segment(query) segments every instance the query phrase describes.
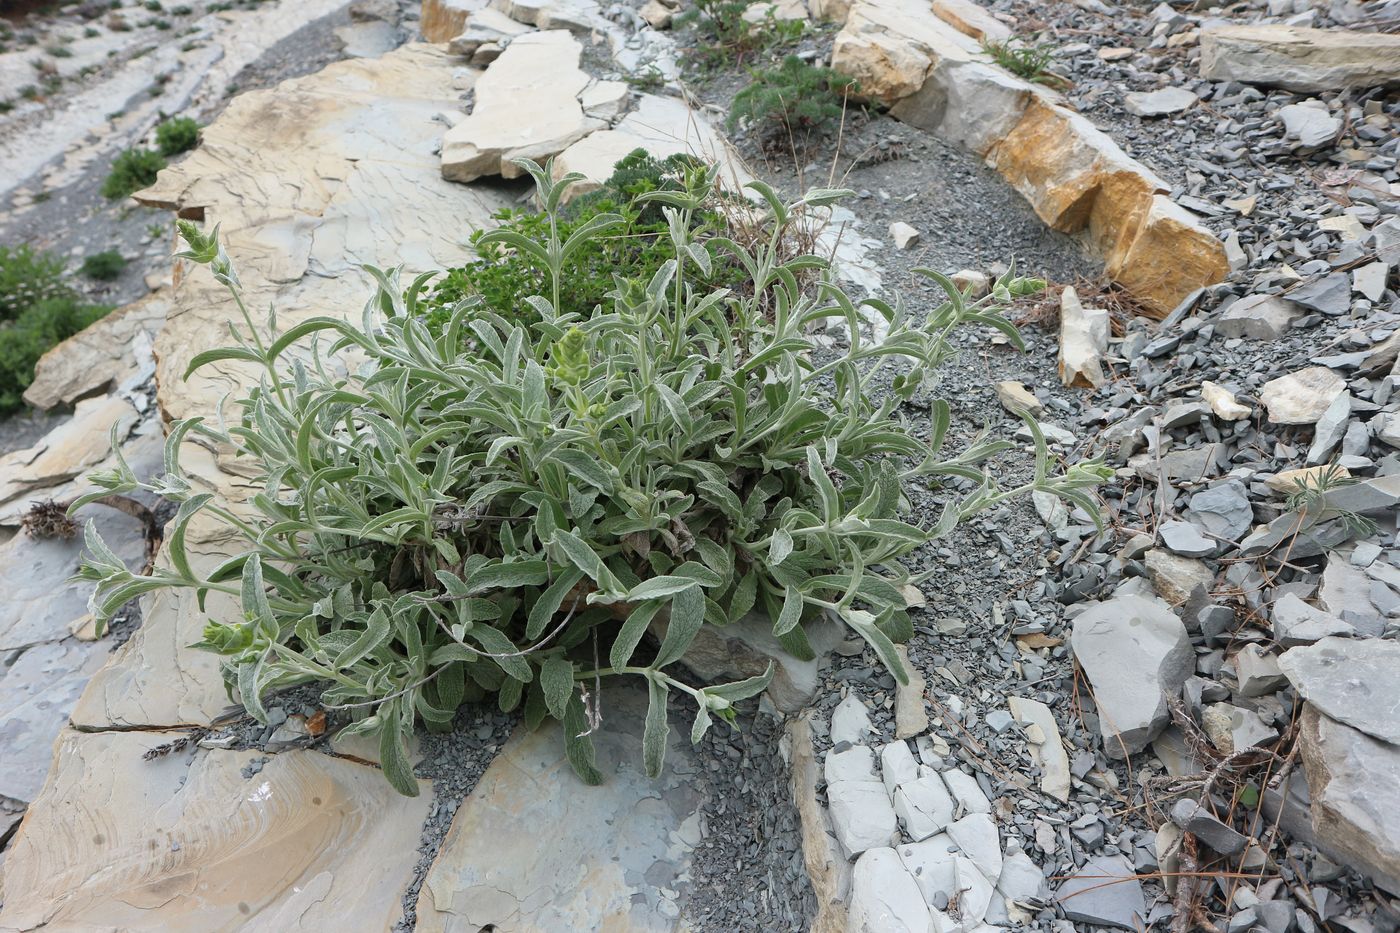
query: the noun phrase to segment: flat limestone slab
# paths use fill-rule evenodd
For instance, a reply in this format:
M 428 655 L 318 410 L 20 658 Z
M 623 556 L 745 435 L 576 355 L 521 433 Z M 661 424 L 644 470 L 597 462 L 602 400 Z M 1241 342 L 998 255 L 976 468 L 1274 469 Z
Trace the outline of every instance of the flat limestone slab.
M 553 30 L 517 36 L 475 84 L 476 103 L 472 113 L 443 136 L 441 170 L 444 178 L 465 183 L 489 175 L 517 178 L 523 171 L 511 161 L 520 157 L 542 162 L 606 123 L 585 115 L 579 97 L 589 82 L 589 76 L 578 67 L 583 47 L 567 30 Z
M 65 731 L 56 748 L 57 763 L 41 796 L 33 803 L 7 853 L 0 909 L 0 932 L 37 930 L 134 931 L 260 930 L 267 931 L 388 930 L 401 914 L 401 902 L 431 798 L 427 785 L 416 799 L 399 796 L 376 769 L 309 750 L 272 755 L 257 773 L 245 778 L 241 770 L 258 753 L 226 751 L 176 752 L 147 762 L 142 754 L 173 737 L 167 734 L 135 732 L 88 734 Z
M 1201 37 L 1201 76 L 1218 81 L 1234 81 L 1280 88 L 1302 93 L 1318 93 L 1350 87 L 1400 86 L 1400 36 L 1343 29 L 1315 29 L 1272 24 L 1224 26 L 1203 30 Z
M 604 728 L 596 738 L 599 766 L 607 777 L 602 787 L 588 787 L 578 780 L 566 759 L 557 723 L 530 734 L 521 729 L 511 738 L 462 805 L 425 880 L 417 907 L 418 933 L 475 933 L 484 927 L 502 933 L 533 931 L 671 931 L 677 929 L 677 905 L 664 891 L 684 893 L 693 846 L 699 842 L 702 798 L 686 775 L 701 770 L 687 738 L 689 727 L 675 721 L 663 775 L 654 782 L 643 774 L 641 760 L 641 730 L 646 707 L 646 692 L 628 684 L 605 690 L 603 697 Z
M 391 267 L 403 262 L 406 277 L 467 259 L 466 236 L 508 202 L 492 191 L 451 184 L 441 178 L 434 149 L 442 128 L 433 115 L 455 103 L 450 88 L 451 61 L 441 49 L 412 44 L 378 59 L 339 62 L 316 74 L 238 97 L 215 123 L 203 131 L 204 143 L 141 194 L 149 204 L 204 216 L 206 226 L 221 222 L 226 247 L 238 267 L 252 309 L 275 305 L 284 329 L 309 316 L 335 314 L 357 319 L 373 285 L 357 264 Z M 143 626 L 92 682 L 73 710 L 73 721 L 83 729 L 140 728 L 206 724 L 230 704 L 213 654 L 193 649 L 208 618 L 237 615 L 234 602 L 212 593 L 202 613 L 192 593 L 161 591 L 143 599 Z M 252 365 L 233 361 L 218 363 L 183 379 L 190 358 L 227 335 L 227 324 L 241 317 L 231 299 L 202 269 L 185 275 L 170 293 L 167 323 L 156 339 L 158 402 L 167 418 L 215 417 L 221 399 L 237 399 L 258 374 Z M 182 462 L 197 486 L 239 500 L 249 493 L 236 465 L 188 440 L 182 447 Z M 239 545 L 203 518 L 192 523 L 188 541 L 196 562 L 213 566 Z

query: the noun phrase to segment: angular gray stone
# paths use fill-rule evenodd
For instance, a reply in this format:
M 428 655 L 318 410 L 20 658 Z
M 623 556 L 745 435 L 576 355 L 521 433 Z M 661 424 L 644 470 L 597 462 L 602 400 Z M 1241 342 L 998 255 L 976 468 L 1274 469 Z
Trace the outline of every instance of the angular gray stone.
M 1318 594 L 1319 605 L 1328 612 L 1350 625 L 1362 636 L 1371 637 L 1380 635 L 1385 627 L 1381 612 L 1371 600 L 1371 585 L 1367 574 L 1335 555 L 1330 555 L 1323 572 Z
M 1292 322 L 1303 316 L 1304 310 L 1288 298 L 1265 294 L 1255 294 L 1241 298 L 1230 305 L 1215 322 L 1216 333 L 1227 338 L 1247 338 L 1259 340 L 1270 340 L 1279 338 L 1289 332 Z
M 834 832 L 849 856 L 853 857 L 869 849 L 889 846 L 896 841 L 898 832 L 896 816 L 889 797 L 881 783 L 863 781 L 839 781 L 828 785 L 827 795 Z
M 1400 505 L 1400 472 L 1364 480 L 1329 491 L 1324 495 L 1324 500 L 1329 509 L 1350 511 L 1365 515 L 1386 513 Z
M 1291 104 L 1280 108 L 1276 115 L 1284 124 L 1287 136 L 1306 148 L 1319 148 L 1333 143 L 1341 131 L 1342 121 L 1329 113 L 1325 105 L 1318 102 L 1306 102 L 1297 104 Z
M 1213 850 L 1222 855 L 1233 855 L 1243 851 L 1249 839 L 1214 816 L 1196 801 L 1189 798 L 1182 798 L 1173 805 L 1170 814 L 1172 822 L 1184 831 L 1191 833 Z
M 1293 593 L 1286 593 L 1275 602 L 1270 610 L 1273 638 L 1285 648 L 1309 645 L 1329 636 L 1346 636 L 1354 633 L 1354 628 L 1335 616 L 1311 606 Z
M 1227 703 L 1214 703 L 1203 708 L 1201 716 L 1202 729 L 1221 753 L 1226 756 L 1249 747 L 1264 746 L 1279 738 L 1277 731 L 1269 727 L 1255 711 L 1234 706 Z
M 1044 872 L 1030 857 L 1020 850 L 1012 850 L 1005 855 L 1001 872 L 995 888 L 1005 903 L 993 902 L 986 919 L 988 923 L 999 924 L 1009 923 L 1021 926 L 1028 925 L 1036 912 L 1032 909 L 1025 909 L 1017 906 L 1043 897 L 1046 884 Z
M 1313 829 L 1320 845 L 1340 861 L 1362 872 L 1391 894 L 1400 896 L 1400 747 L 1376 739 L 1362 731 L 1340 723 L 1324 715 L 1309 702 L 1302 712 L 1299 741 L 1311 802 Z
M 1202 77 L 1217 81 L 1234 81 L 1307 93 L 1316 93 L 1350 87 L 1362 88 L 1400 83 L 1400 73 L 1394 65 L 1400 55 L 1400 37 L 1345 29 L 1317 29 L 1272 24 L 1221 26 L 1202 30 L 1200 68 Z
M 1236 655 L 1234 661 L 1240 695 L 1247 697 L 1258 697 L 1273 693 L 1287 684 L 1288 680 L 1281 670 L 1275 656 L 1265 654 L 1256 644 L 1245 645 Z
M 1179 113 L 1194 105 L 1198 99 L 1196 94 L 1183 88 L 1168 87 L 1148 92 L 1132 92 L 1125 95 L 1124 102 L 1125 107 L 1129 112 L 1141 117 L 1157 117 Z
M 1070 642 L 1074 655 L 1087 675 L 1093 689 L 1106 755 L 1120 759 L 1143 750 L 1165 726 L 1170 718 L 1165 696 L 1177 694 L 1194 669 L 1194 656 L 1185 626 L 1164 602 L 1126 594 L 1093 606 L 1074 620 Z
M 1167 549 L 1184 557 L 1199 558 L 1214 555 L 1219 548 L 1218 543 L 1202 533 L 1200 528 L 1190 522 L 1180 521 L 1166 521 L 1159 526 L 1158 533 Z
M 1237 479 L 1231 479 L 1195 493 L 1189 499 L 1188 517 L 1203 526 L 1209 533 L 1217 538 L 1236 542 L 1251 529 L 1254 521 L 1254 514 L 1245 485 Z
M 1307 453 L 1307 465 L 1319 465 L 1327 462 L 1346 433 L 1352 409 L 1352 399 L 1349 392 L 1344 391 L 1335 397 L 1323 415 L 1316 423 L 1314 430 L 1314 440 Z
M 1334 317 L 1344 315 L 1350 310 L 1351 302 L 1350 278 L 1343 272 L 1335 272 L 1307 282 L 1291 291 L 1286 296 L 1292 301 L 1306 308 Z
M 1109 855 L 1092 858 L 1059 886 L 1056 897 L 1067 918 L 1076 922 L 1109 926 L 1130 930 L 1144 929 L 1147 915 L 1144 892 L 1131 863 L 1122 855 Z
M 1312 645 L 1292 648 L 1280 656 L 1280 667 L 1301 696 L 1324 715 L 1390 744 L 1400 744 L 1400 643 L 1388 640 L 1362 640 L 1327 637 Z

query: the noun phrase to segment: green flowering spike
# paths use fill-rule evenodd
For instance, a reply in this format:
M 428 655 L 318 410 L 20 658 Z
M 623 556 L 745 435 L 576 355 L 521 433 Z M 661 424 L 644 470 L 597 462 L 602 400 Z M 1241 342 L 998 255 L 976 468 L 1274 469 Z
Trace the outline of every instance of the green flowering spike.
M 591 364 L 587 348 L 587 337 L 579 327 L 573 327 L 554 343 L 551 354 L 553 365 L 549 371 L 551 376 L 562 383 L 571 386 L 578 386 L 587 378 L 591 370 Z

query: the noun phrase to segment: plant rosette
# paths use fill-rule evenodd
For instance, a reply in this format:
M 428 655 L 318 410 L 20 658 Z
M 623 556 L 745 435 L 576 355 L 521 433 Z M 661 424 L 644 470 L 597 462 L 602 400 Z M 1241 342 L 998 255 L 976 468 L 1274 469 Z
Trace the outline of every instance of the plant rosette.
M 506 318 L 472 296 L 455 305 L 440 330 L 429 329 L 420 300 L 430 275 L 402 285 L 398 272 L 367 268 L 377 287 L 357 325 L 340 317 L 254 322 L 220 237 L 182 220 L 183 258 L 207 266 L 242 311 L 234 345 L 198 354 L 189 370 L 232 360 L 261 373 L 227 421 L 179 420 L 167 437 L 164 475 L 141 483 L 124 463 L 94 477 L 98 496 L 142 488 L 180 503 L 155 570 L 135 575 L 89 527 L 81 578 L 97 582 L 91 606 L 100 626 L 133 596 L 168 587 L 237 598 L 239 616 L 209 619 L 200 647 L 221 653 L 227 689 L 261 722 L 268 694 L 306 681 L 324 684 L 323 704 L 349 718 L 348 731 L 378 736 L 385 776 L 403 794 L 417 793 L 405 743 L 415 726 L 446 731 L 460 705 L 493 697 L 502 710 L 521 709 L 528 726 L 558 718 L 570 762 L 584 781 L 599 782 L 591 735 L 607 725 L 599 686 L 605 677 L 639 677 L 650 693 L 641 752 L 649 775 L 663 768 L 670 696 L 686 696 L 694 706 L 692 741 L 770 684 L 773 669 L 730 683 L 697 685 L 677 672 L 698 633 L 761 613 L 785 652 L 810 661 L 809 626 L 824 616 L 861 637 L 902 684 L 909 679 L 894 646 L 914 634 L 903 593 L 932 575 L 912 572 L 901 560 L 981 509 L 1035 489 L 1061 495 L 1097 515 L 1090 489 L 1107 475 L 1096 463 L 1054 473 L 1034 420 L 1035 468 L 1030 481 L 1004 489 L 982 463 L 1011 445 L 984 435 L 946 455 L 950 408 L 932 398 L 929 421 L 907 422 L 902 405 L 928 389 L 929 375 L 953 353 L 950 332 L 967 324 L 991 326 L 1020 343 L 999 307 L 1028 281 L 1004 278 L 987 298 L 971 304 L 939 273 L 948 300 L 916 317 L 900 302 L 853 301 L 833 282 L 824 259 L 785 247 L 804 210 L 828 206 L 846 193 L 819 189 L 790 204 L 761 182 L 749 186 L 767 206 L 766 228 L 698 234 L 692 221 L 717 177 L 713 168 L 683 190 L 650 191 L 636 200 L 661 206 L 674 254 L 648 280 L 617 279 L 607 306 L 561 314 L 569 258 L 623 221 L 598 213 L 561 236 L 557 220 L 564 190 L 581 179 L 521 161 L 535 179 L 546 218 L 535 237 L 501 228 L 479 238 L 530 258 L 542 273 L 542 294 L 518 296 L 531 313 Z M 254 469 L 257 493 L 236 506 L 193 486 L 178 460 L 186 441 L 228 445 Z M 195 570 L 184 545 L 190 520 L 203 512 L 241 541 L 237 552 L 210 571 Z M 972 492 L 948 497 L 931 528 L 909 522 L 907 486 L 972 478 Z M 743 269 L 745 288 L 713 288 L 710 273 L 719 258 Z M 817 331 L 843 324 L 849 340 L 835 348 Z M 864 337 L 870 316 L 880 317 L 879 338 Z M 664 612 L 664 635 L 644 638 Z

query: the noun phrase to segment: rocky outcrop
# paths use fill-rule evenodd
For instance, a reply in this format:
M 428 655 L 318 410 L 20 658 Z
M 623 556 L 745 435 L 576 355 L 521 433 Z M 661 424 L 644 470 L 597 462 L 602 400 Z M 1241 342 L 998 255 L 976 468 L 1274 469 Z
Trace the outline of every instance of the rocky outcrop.
M 1203 30 L 1200 39 L 1202 77 L 1217 81 L 1234 81 L 1306 93 L 1400 85 L 1400 36 L 1342 29 L 1317 29 L 1283 25 L 1260 24 L 1217 27 Z
M 984 157 L 1035 209 L 1044 222 L 1061 232 L 1082 234 L 1104 260 L 1106 272 L 1157 313 L 1165 314 L 1196 288 L 1220 281 L 1229 270 L 1222 243 L 1191 214 L 1166 197 L 1169 186 L 1127 155 L 1111 139 L 1065 105 L 1055 92 L 1017 77 L 993 65 L 973 38 L 946 22 L 918 0 L 856 0 L 833 47 L 832 67 L 858 80 L 865 94 L 890 106 L 895 117 L 961 145 Z
M 165 929 L 200 926 L 319 930 L 333 928 L 351 916 L 368 928 L 388 929 L 399 916 L 430 798 L 402 799 L 369 764 L 307 751 L 284 751 L 255 764 L 252 753 L 200 748 L 143 760 L 144 753 L 184 734 L 149 730 L 208 725 L 229 704 L 214 656 L 191 649 L 206 619 L 231 607 L 165 592 L 142 600 L 143 625 L 93 678 L 72 709 L 76 730 L 61 734 L 55 765 L 6 855 L 1 930 L 80 928 Z M 201 148 L 168 169 L 141 198 L 220 226 L 252 307 L 276 306 L 284 328 L 312 314 L 356 315 L 372 285 L 359 263 L 390 267 L 403 262 L 409 275 L 463 261 L 465 234 L 508 202 L 500 195 L 443 181 L 436 151 L 442 128 L 435 115 L 456 105 L 451 61 L 442 50 L 416 44 L 377 59 L 340 62 L 314 75 L 237 97 L 204 133 Z M 218 365 L 182 379 L 189 360 L 239 316 L 229 299 L 203 275 L 182 277 L 168 293 L 167 321 L 155 341 L 158 404 L 166 417 L 213 416 L 226 392 L 237 397 L 255 376 L 239 365 Z M 108 424 L 136 418 L 133 403 L 114 395 L 78 403 L 78 416 L 3 471 L 17 504 L 36 480 L 78 484 L 82 473 L 108 458 Z M 180 453 L 192 481 L 237 503 L 248 494 L 237 464 L 189 439 Z M 221 561 L 232 547 L 215 525 L 196 520 L 187 536 L 194 561 Z
M 639 97 L 635 108 L 611 129 L 600 129 L 566 148 L 555 161 L 553 168 L 556 178 L 573 171 L 584 175 L 586 180 L 571 190 L 570 195 L 575 196 L 597 188 L 611 175 L 616 162 L 640 147 L 659 159 L 675 154 L 687 154 L 706 159 L 719 166 L 721 183 L 731 190 L 740 191 L 752 178 L 727 142 L 718 134 L 704 117 L 681 99 L 644 94 Z
M 36 363 L 34 379 L 23 395 L 27 403 L 39 409 L 68 405 L 114 386 L 144 382 L 155 368 L 151 348 L 151 336 L 163 323 L 169 308 L 167 295 L 156 293 L 113 312 L 49 351 Z

